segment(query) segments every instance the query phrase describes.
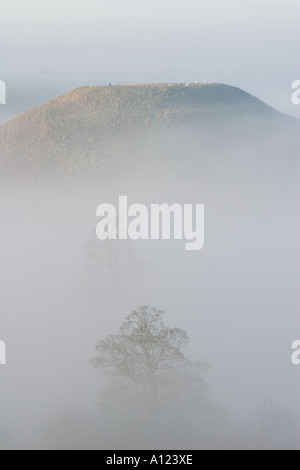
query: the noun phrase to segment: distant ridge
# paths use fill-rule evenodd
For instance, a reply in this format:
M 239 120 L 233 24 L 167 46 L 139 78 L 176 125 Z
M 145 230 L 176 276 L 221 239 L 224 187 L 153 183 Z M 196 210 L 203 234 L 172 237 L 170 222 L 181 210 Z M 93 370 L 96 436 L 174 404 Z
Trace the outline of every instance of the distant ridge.
M 237 88 L 220 84 L 180 83 L 182 84 L 142 84 L 100 87 L 92 85 L 75 89 L 41 106 L 21 114 L 0 127 L 0 178 L 5 179 L 9 177 L 28 180 L 42 176 L 57 179 L 68 177 L 89 177 L 89 174 L 101 173 L 112 165 L 116 168 L 119 160 L 130 159 L 130 155 L 143 141 L 149 143 L 159 133 L 194 128 L 200 133 L 205 131 L 226 133 L 235 132 L 243 139 L 241 123 L 250 121 L 261 130 L 261 122 L 267 123 L 266 130 L 293 120 L 283 115 L 251 95 Z M 232 121 L 237 127 L 228 129 L 228 124 Z

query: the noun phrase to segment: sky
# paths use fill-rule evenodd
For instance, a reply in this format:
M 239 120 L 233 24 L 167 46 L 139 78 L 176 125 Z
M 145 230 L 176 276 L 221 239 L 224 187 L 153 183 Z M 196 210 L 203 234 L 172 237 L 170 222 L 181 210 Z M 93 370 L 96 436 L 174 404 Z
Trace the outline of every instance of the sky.
M 296 114 L 299 110 L 291 106 L 291 83 L 300 78 L 300 37 L 298 21 L 300 14 L 300 0 L 210 0 L 205 2 L 201 0 L 151 0 L 76 0 L 1 0 L 0 41 L 0 76 L 20 76 L 47 70 L 59 75 L 76 76 L 98 76 L 99 80 L 122 83 L 129 82 L 207 81 L 221 82 L 241 87 L 270 103 L 288 112 Z

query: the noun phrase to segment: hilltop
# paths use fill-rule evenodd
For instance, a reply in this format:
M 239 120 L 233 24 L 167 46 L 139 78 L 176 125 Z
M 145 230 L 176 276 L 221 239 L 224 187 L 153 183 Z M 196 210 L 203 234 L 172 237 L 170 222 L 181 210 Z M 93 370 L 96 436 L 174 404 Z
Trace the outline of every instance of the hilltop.
M 219 84 L 200 84 L 170 84 L 110 86 L 106 87 L 90 86 L 75 89 L 41 106 L 21 114 L 0 127 L 0 179 L 11 178 L 21 180 L 37 179 L 41 177 L 60 179 L 76 177 L 78 179 L 88 178 L 116 168 L 127 166 L 132 156 L 137 154 L 143 144 L 151 147 L 157 136 L 167 132 L 184 132 L 193 129 L 199 134 L 210 131 L 221 138 L 232 134 L 241 140 L 250 133 L 249 122 L 260 132 L 268 132 L 293 121 L 249 94 L 237 88 Z

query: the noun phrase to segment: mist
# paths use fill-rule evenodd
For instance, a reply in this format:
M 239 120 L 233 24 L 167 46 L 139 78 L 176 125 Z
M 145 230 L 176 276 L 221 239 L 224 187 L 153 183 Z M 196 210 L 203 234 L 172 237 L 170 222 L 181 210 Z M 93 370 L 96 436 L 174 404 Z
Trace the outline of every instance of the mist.
M 299 397 L 300 385 L 298 368 L 291 363 L 293 341 L 298 339 L 299 309 L 299 243 L 300 227 L 298 213 L 299 195 L 297 145 L 294 132 L 283 126 L 277 137 L 254 129 L 250 120 L 244 128 L 249 131 L 249 140 L 214 138 L 209 132 L 198 135 L 196 130 L 183 127 L 180 133 L 162 132 L 135 149 L 137 155 L 127 172 L 114 172 L 92 184 L 66 184 L 48 182 L 2 188 L 0 203 L 1 231 L 1 338 L 7 346 L 7 366 L 1 366 L 0 447 L 19 449 L 74 449 L 179 448 L 299 449 Z M 189 420 L 180 420 L 180 408 L 167 412 L 175 424 L 171 434 L 163 430 L 158 441 L 151 436 L 137 405 L 129 417 L 122 408 L 117 415 L 102 405 L 99 395 L 109 380 L 101 371 L 94 370 L 90 362 L 96 355 L 95 348 L 98 342 L 117 332 L 127 316 L 142 304 L 165 311 L 164 321 L 168 326 L 186 330 L 191 341 L 184 353 L 189 359 L 206 361 L 210 368 L 202 375 L 210 388 L 208 408 L 214 410 L 197 435 Z M 129 203 L 205 204 L 205 247 L 199 252 L 184 251 L 184 241 L 112 241 L 117 263 L 113 264 L 106 251 L 105 244 L 96 238 L 96 208 L 103 203 L 117 204 L 119 195 L 127 195 Z

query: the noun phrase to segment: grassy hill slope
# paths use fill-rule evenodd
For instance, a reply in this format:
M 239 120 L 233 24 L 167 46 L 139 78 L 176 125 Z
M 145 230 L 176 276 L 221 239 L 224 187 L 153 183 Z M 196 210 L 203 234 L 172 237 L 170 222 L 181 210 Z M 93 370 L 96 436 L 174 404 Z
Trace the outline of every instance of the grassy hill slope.
M 236 134 L 241 134 L 241 123 L 250 121 L 260 128 L 262 119 L 272 127 L 274 123 L 285 122 L 289 119 L 240 89 L 221 84 L 180 84 L 174 85 L 163 84 L 159 85 L 142 85 L 103 87 L 90 86 L 73 90 L 66 94 L 39 107 L 23 113 L 0 127 L 0 179 L 9 178 L 21 180 L 43 177 L 61 179 L 72 177 L 87 178 L 92 174 L 100 174 L 110 168 L 118 167 L 121 160 L 128 159 L 146 141 L 148 146 L 158 135 L 166 131 L 193 128 L 200 133 L 206 131 L 228 134 L 228 123 L 235 122 Z M 248 133 L 248 123 L 245 127 Z

